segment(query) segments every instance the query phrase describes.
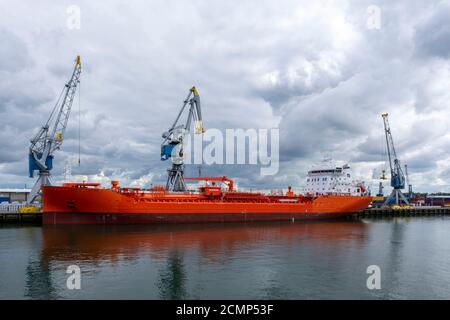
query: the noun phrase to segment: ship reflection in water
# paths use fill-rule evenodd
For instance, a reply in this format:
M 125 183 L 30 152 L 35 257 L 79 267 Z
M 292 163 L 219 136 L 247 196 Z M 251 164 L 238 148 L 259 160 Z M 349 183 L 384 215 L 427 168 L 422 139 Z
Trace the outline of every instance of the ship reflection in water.
M 367 221 L 288 223 L 214 224 L 152 226 L 68 226 L 22 227 L 0 227 L 0 255 L 4 272 L 0 277 L 0 298 L 21 298 L 44 299 L 62 298 L 77 299 L 105 298 L 146 299 L 223 299 L 240 298 L 244 299 L 379 298 L 450 298 L 450 273 L 447 267 L 450 257 L 449 235 L 445 230 L 450 226 L 449 218 Z M 366 285 L 367 275 L 366 270 L 369 265 L 379 265 L 382 271 L 382 290 L 368 290 Z M 67 267 L 75 264 L 81 268 L 81 290 L 67 290 Z

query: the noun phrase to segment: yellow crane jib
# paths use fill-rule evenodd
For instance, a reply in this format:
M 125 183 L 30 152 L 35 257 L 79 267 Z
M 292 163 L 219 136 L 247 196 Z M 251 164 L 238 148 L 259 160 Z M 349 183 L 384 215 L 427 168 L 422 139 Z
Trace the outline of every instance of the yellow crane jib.
M 194 125 L 195 133 L 198 134 L 202 134 L 205 132 L 205 128 L 204 128 L 202 119 L 201 118 L 200 103 L 199 99 L 200 100 L 199 94 L 197 89 L 194 85 L 191 89 L 192 94 L 193 93 L 195 101 L 196 101 L 197 109 L 197 115 L 198 119 L 194 121 Z
M 203 122 L 201 121 L 195 121 L 195 133 L 198 134 L 203 134 L 205 131 L 205 127 L 204 129 Z
M 198 91 L 194 85 L 191 89 L 191 91 L 195 97 L 198 97 L 199 95 Z
M 55 135 L 55 140 L 57 141 L 61 141 L 63 140 L 63 136 L 62 132 L 57 132 Z

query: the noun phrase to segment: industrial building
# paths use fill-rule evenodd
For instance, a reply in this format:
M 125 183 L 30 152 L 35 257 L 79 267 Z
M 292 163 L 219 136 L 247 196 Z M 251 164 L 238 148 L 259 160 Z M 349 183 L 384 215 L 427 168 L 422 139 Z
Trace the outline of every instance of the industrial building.
M 0 189 L 0 203 L 5 203 L 3 202 L 11 203 L 18 202 L 23 203 L 21 202 L 26 202 L 28 194 L 30 193 L 31 189 L 21 189 L 3 188 L 5 189 Z

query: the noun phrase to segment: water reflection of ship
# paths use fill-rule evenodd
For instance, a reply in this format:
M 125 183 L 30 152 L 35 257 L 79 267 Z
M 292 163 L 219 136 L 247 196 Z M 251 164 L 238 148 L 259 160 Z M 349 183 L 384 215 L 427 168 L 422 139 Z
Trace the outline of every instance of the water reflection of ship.
M 220 264 L 225 262 L 243 249 L 267 245 L 282 246 L 289 250 L 304 241 L 315 243 L 319 245 L 328 244 L 332 245 L 338 242 L 345 241 L 347 245 L 358 244 L 365 241 L 367 223 L 356 221 L 347 222 L 271 223 L 232 224 L 220 225 L 216 224 L 194 225 L 173 225 L 109 226 L 43 226 L 43 237 L 42 264 L 47 265 L 56 261 L 62 262 L 67 261 L 71 263 L 78 261 L 94 265 L 109 261 L 113 265 L 121 261 L 145 258 L 146 256 L 162 261 L 161 266 L 158 270 L 158 279 L 156 284 L 159 290 L 159 296 L 163 299 L 179 299 L 187 297 L 186 288 L 187 277 L 185 267 L 185 259 L 194 252 L 199 256 L 202 264 Z
M 131 258 L 140 254 L 148 254 L 155 258 L 167 258 L 167 253 L 176 249 L 182 252 L 187 249 L 198 249 L 205 262 L 215 262 L 219 256 L 230 256 L 242 246 L 256 246 L 262 243 L 273 243 L 281 242 L 286 246 L 291 246 L 296 242 L 306 240 L 316 242 L 332 242 L 337 240 L 358 241 L 363 240 L 366 224 L 358 221 L 342 222 L 332 222 L 282 223 L 270 223 L 232 224 L 221 225 L 215 224 L 190 225 L 102 226 L 43 226 L 43 242 L 45 258 L 49 260 L 75 260 L 92 261 L 109 259 L 113 262 L 122 258 Z

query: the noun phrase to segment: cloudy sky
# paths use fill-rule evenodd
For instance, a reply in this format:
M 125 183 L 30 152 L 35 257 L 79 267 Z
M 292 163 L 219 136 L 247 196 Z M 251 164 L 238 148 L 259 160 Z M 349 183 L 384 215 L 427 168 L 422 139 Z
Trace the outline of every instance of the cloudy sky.
M 260 188 L 274 188 L 301 184 L 309 167 L 328 154 L 338 161 L 350 162 L 358 176 L 367 181 L 373 178 L 373 169 L 384 165 L 385 149 L 381 113 L 389 112 L 394 139 L 402 162 L 408 164 L 411 181 L 419 191 L 450 191 L 450 1 L 299 1 L 161 1 L 98 1 L 24 1 L 0 0 L 0 187 L 31 185 L 34 181 L 27 177 L 27 155 L 30 138 L 46 120 L 71 70 L 74 57 L 81 54 L 83 67 L 79 105 L 76 99 L 62 149 L 55 157 L 54 178 L 61 180 L 64 165 L 70 162 L 73 175 L 88 175 L 90 179 L 105 181 L 117 177 L 127 184 L 147 185 L 164 181 L 168 162 L 159 161 L 161 134 L 171 124 L 190 86 L 196 84 L 201 94 L 204 120 L 206 128 L 280 128 L 280 171 L 276 176 L 262 177 L 255 166 L 203 166 L 204 175 L 225 174 L 239 178 L 241 186 Z M 73 15 L 68 9 L 74 3 L 81 11 L 80 29 L 70 28 Z M 77 166 L 78 150 L 78 116 L 81 123 L 81 165 Z

